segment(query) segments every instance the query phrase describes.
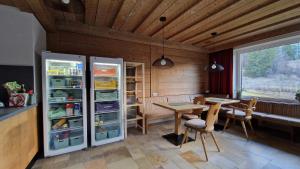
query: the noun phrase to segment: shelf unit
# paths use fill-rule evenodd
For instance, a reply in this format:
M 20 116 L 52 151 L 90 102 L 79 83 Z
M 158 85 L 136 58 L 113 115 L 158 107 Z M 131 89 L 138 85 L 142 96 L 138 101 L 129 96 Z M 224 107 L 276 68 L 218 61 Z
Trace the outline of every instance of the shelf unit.
M 145 134 L 145 117 L 143 113 L 144 111 L 145 89 L 144 67 L 144 63 L 130 62 L 125 62 L 124 65 L 124 95 L 125 113 L 125 137 L 127 137 L 127 127 L 129 123 L 135 123 L 136 128 L 138 128 L 142 129 L 142 133 Z M 133 117 L 128 117 L 131 115 Z

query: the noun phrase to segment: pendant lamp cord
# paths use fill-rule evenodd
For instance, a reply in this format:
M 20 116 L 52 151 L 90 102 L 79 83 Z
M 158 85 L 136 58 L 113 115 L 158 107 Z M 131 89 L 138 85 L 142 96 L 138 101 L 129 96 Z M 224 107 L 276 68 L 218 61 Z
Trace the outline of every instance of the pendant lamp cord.
M 162 33 L 163 47 L 163 58 L 165 54 L 164 44 L 165 42 L 164 35 L 164 30 L 165 24 L 164 26 L 164 21 L 162 21 L 163 31 L 162 29 L 163 32 Z

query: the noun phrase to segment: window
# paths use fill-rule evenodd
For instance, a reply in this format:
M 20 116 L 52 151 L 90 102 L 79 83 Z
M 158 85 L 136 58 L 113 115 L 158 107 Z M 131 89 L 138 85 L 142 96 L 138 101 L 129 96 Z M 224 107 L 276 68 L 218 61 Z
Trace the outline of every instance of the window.
M 239 79 L 239 93 L 242 98 L 253 97 L 258 97 L 262 99 L 266 99 L 270 100 L 274 99 L 285 100 L 295 100 L 295 96 L 298 90 L 300 90 L 300 41 L 296 42 L 290 43 L 284 43 L 280 45 L 265 47 L 258 47 L 254 49 L 242 52 L 239 55 L 238 63 Z

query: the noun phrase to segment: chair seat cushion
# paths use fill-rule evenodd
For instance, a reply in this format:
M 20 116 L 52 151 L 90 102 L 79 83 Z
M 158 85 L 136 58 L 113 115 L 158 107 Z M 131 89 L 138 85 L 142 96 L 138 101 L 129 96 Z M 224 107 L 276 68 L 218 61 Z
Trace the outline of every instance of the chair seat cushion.
M 204 120 L 200 119 L 191 119 L 193 120 L 189 120 L 185 122 L 185 126 L 188 127 L 199 129 L 207 127 L 206 126 L 206 122 Z
M 242 110 L 235 109 L 235 113 L 233 115 L 233 111 L 227 111 L 227 116 L 233 116 L 242 117 L 246 116 L 245 112 L 241 111 Z
M 198 115 L 192 114 L 184 114 L 183 113 L 182 118 L 188 120 L 194 119 L 198 119 L 200 117 Z

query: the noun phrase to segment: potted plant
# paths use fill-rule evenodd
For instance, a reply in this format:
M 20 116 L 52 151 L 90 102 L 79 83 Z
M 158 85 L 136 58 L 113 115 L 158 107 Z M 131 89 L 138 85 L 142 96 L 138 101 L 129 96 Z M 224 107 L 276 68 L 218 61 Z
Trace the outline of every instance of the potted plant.
M 300 102 L 300 91 L 299 89 L 296 93 L 295 98 L 297 100 Z

